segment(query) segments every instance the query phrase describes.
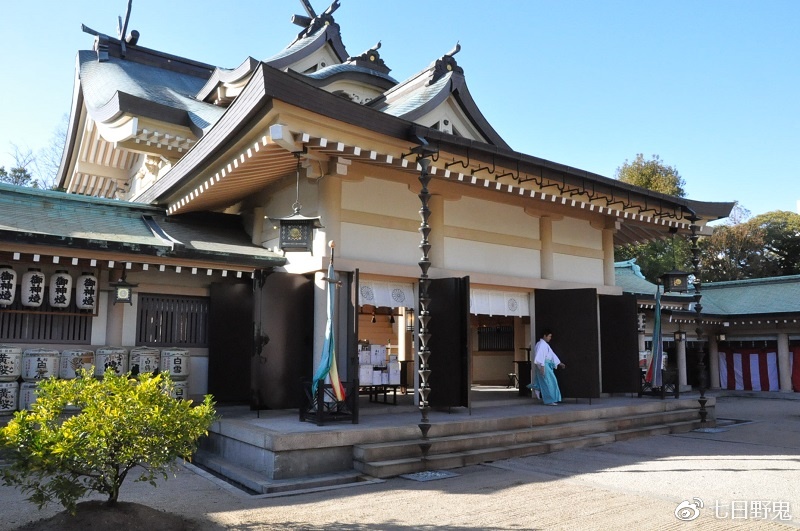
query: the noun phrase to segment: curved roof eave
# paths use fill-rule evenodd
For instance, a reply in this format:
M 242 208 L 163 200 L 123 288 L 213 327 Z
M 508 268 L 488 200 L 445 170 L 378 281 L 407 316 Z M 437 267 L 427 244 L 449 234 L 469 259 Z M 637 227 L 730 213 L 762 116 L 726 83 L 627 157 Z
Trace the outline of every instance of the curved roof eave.
M 227 69 L 217 68 L 207 82 L 196 95 L 196 99 L 203 101 L 211 95 L 221 83 L 230 83 L 238 81 L 250 75 L 254 69 L 258 66 L 259 61 L 249 56 L 235 69 Z
M 294 41 L 283 50 L 270 58 L 264 60 L 263 63 L 280 70 L 287 68 L 293 64 L 310 55 L 323 47 L 326 43 L 330 44 L 332 49 L 341 63 L 345 62 L 349 58 L 344 45 L 342 41 L 338 23 L 324 25 L 321 29 L 311 36 Z
M 682 210 L 688 216 L 694 213 L 704 220 L 710 221 L 727 217 L 735 204 L 734 202 L 710 202 L 691 200 L 653 191 L 584 170 L 500 147 L 452 135 L 420 125 L 415 124 L 412 133 L 414 137 L 427 140 L 436 147 L 445 147 L 449 151 L 469 157 L 485 164 L 511 165 L 522 164 L 539 168 L 561 178 L 564 184 L 585 185 L 585 181 L 595 183 L 609 191 L 618 190 L 620 194 L 629 193 L 658 202 L 670 204 Z
M 452 95 L 456 100 L 472 125 L 476 128 L 484 139 L 490 144 L 511 150 L 509 146 L 489 123 L 476 104 L 469 91 L 464 76 L 454 72 L 448 74 L 449 80 L 437 94 L 412 111 L 404 113 L 400 117 L 414 122 L 440 105 Z
M 58 183 L 58 189 L 63 189 L 65 185 L 71 162 L 80 134 L 79 129 L 81 121 L 81 115 L 84 108 L 84 99 L 79 76 L 79 70 L 76 65 L 73 89 L 73 95 L 72 102 L 66 134 L 65 142 L 59 167 L 57 171 Z M 78 60 L 76 56 L 76 64 Z
M 225 113 L 166 175 L 138 197 L 136 201 L 149 202 L 162 201 L 189 183 L 202 169 L 204 165 L 239 136 L 249 123 L 268 112 L 274 99 L 304 108 L 312 113 L 417 145 L 427 144 L 437 149 L 470 159 L 476 163 L 520 168 L 526 172 L 540 172 L 548 179 L 593 189 L 613 197 L 629 197 L 658 203 L 660 208 L 671 208 L 687 215 L 694 213 L 704 220 L 717 219 L 729 213 L 734 203 L 712 203 L 689 200 L 655 192 L 586 171 L 514 151 L 509 148 L 466 139 L 416 124 L 373 108 L 348 101 L 309 84 L 305 76 L 290 71 L 285 72 L 263 63 L 256 70 L 241 93 Z
M 361 67 L 357 67 L 346 69 L 339 69 L 342 65 L 333 65 L 312 74 L 306 74 L 298 73 L 306 78 L 311 85 L 318 87 L 324 87 L 338 81 L 344 80 L 358 82 L 374 87 L 380 90 L 387 90 L 395 86 L 397 82 L 390 76 Z

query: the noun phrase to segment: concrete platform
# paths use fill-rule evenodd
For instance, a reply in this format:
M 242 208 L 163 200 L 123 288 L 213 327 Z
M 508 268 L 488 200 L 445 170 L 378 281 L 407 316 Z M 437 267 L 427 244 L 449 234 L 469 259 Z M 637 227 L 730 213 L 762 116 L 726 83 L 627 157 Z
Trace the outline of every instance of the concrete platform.
M 252 411 L 246 406 L 218 407 L 219 419 L 211 428 L 209 437 L 203 439 L 194 461 L 216 474 L 257 493 L 287 492 L 394 476 L 429 469 L 453 468 L 502 459 L 584 446 L 591 446 L 648 435 L 689 431 L 699 426 L 699 396 L 690 394 L 679 399 L 649 397 L 619 396 L 590 399 L 567 399 L 556 407 L 544 406 L 539 400 L 518 396 L 517 389 L 498 387 L 475 387 L 472 393 L 472 407 L 429 412 L 431 450 L 424 462 L 420 450 L 420 413 L 411 395 L 398 396 L 398 405 L 375 404 L 362 397 L 359 424 L 332 423 L 321 426 L 299 421 L 297 411 Z M 708 426 L 713 426 L 715 399 L 708 397 Z

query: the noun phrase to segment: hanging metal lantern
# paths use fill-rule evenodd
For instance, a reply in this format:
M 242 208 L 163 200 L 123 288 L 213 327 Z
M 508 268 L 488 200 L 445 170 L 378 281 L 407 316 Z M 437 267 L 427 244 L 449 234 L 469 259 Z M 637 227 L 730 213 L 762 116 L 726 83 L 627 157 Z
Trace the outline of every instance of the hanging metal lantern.
M 688 291 L 688 283 L 689 273 L 676 270 L 675 270 L 662 274 L 661 278 L 663 282 L 665 292 L 675 292 L 680 293 Z
M 296 181 L 296 200 L 292 205 L 293 213 L 289 216 L 281 218 L 269 218 L 271 221 L 279 224 L 279 247 L 285 252 L 295 251 L 304 252 L 311 252 L 313 248 L 313 230 L 317 228 L 323 228 L 319 217 L 307 217 L 300 214 L 302 206 L 299 201 L 300 158 L 298 153 L 294 153 L 297 158 Z
M 97 277 L 91 273 L 85 272 L 76 279 L 76 305 L 78 309 L 85 310 L 94 310 L 97 300 Z
M 0 266 L 0 306 L 4 307 L 13 304 L 15 298 L 17 279 L 17 274 L 15 270 L 9 266 L 3 265 L 5 266 Z
M 28 307 L 39 307 L 42 305 L 45 285 L 45 277 L 39 268 L 31 268 L 22 276 L 21 289 L 21 305 Z
M 71 301 L 72 284 L 73 280 L 71 276 L 64 270 L 59 270 L 50 278 L 49 297 L 49 302 L 51 307 L 56 308 L 67 308 Z

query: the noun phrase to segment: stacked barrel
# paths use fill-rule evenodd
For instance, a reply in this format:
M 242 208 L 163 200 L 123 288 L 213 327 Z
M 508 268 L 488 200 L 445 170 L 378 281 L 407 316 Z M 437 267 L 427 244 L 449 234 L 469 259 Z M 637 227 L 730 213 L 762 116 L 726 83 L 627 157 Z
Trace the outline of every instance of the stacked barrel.
M 94 376 L 101 379 L 108 370 L 118 375 L 130 372 L 134 376 L 141 373 L 167 373 L 173 381 L 172 397 L 179 399 L 188 398 L 188 380 L 190 369 L 190 358 L 188 350 L 179 348 L 169 348 L 161 350 L 150 347 L 135 347 L 129 351 L 123 347 L 103 346 L 95 351 L 77 348 L 61 351 L 43 348 L 33 348 L 22 351 L 19 347 L 0 345 L 0 415 L 9 415 L 18 410 L 29 409 L 36 398 L 36 389 L 38 382 L 48 378 L 72 379 L 78 377 L 80 369 L 88 369 L 94 365 Z
M 19 392 L 19 385 L 18 381 L 21 375 L 22 367 L 22 353 L 21 349 L 15 347 L 0 345 L 0 415 L 5 414 L 9 414 L 16 410 L 18 406 Z
M 190 365 L 190 357 L 187 349 L 173 348 L 161 350 L 160 371 L 169 375 L 173 382 L 172 397 L 179 399 L 184 399 L 188 398 L 188 381 Z

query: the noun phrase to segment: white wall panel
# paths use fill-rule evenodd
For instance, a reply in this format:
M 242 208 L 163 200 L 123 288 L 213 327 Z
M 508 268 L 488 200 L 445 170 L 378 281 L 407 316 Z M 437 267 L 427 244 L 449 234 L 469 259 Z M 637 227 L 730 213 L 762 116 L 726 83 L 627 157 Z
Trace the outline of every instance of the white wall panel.
M 416 194 L 411 192 L 406 184 L 384 181 L 372 178 L 367 178 L 357 182 L 342 181 L 342 209 L 358 211 L 400 218 L 419 220 L 420 201 Z
M 530 238 L 539 239 L 539 220 L 526 214 L 522 208 L 494 202 L 485 201 L 469 197 L 463 197 L 457 201 L 445 201 L 445 225 L 453 227 L 461 227 L 476 230 L 488 231 Z
M 444 246 L 445 250 L 444 267 L 455 270 L 532 278 L 541 278 L 540 258 L 538 250 L 520 248 L 487 243 L 449 238 L 445 238 Z
M 418 232 L 410 232 L 349 223 L 341 223 L 341 241 L 337 248 L 337 253 L 350 259 L 389 263 L 401 265 L 416 265 L 422 252 L 418 249 L 421 238 Z
M 555 243 L 589 248 L 591 249 L 602 250 L 602 231 L 594 228 L 590 225 L 589 221 L 570 218 L 565 218 L 561 220 L 554 221 L 552 225 L 553 241 Z
M 554 253 L 554 264 L 555 280 L 577 282 L 585 284 L 592 284 L 603 285 L 604 281 L 603 268 L 603 261 L 598 259 L 579 257 Z

